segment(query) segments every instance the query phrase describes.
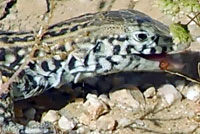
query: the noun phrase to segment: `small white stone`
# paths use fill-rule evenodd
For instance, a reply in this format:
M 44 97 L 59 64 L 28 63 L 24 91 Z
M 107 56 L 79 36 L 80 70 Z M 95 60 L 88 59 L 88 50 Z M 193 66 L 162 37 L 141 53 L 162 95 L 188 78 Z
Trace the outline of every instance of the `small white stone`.
M 121 89 L 123 90 L 118 90 L 113 92 L 109 94 L 109 96 L 111 100 L 112 101 L 116 103 L 118 103 L 122 105 L 122 107 L 125 103 L 125 105 L 133 108 L 134 109 L 138 109 L 140 105 L 138 101 L 134 99 L 130 91 L 131 90 L 125 89 Z
M 134 121 L 136 125 L 141 126 L 145 127 L 143 126 L 145 126 L 144 120 L 137 119 Z
M 192 89 L 190 90 L 188 90 L 186 97 L 191 100 L 197 100 L 198 97 L 199 99 L 199 92 L 195 91 L 197 90 Z
M 185 86 L 185 81 L 183 80 L 177 80 L 175 83 L 176 89 L 180 90 L 178 91 L 181 92 L 182 92 Z
M 99 99 L 98 99 L 96 95 L 88 94 L 86 98 L 87 98 L 87 100 L 83 105 L 87 111 L 90 115 L 92 119 L 96 119 L 101 115 L 107 113 L 109 110 L 107 106 L 104 102 Z
M 67 131 L 71 131 L 76 125 L 76 124 L 73 120 L 69 119 L 64 116 L 63 116 L 59 119 L 58 124 L 59 128 L 61 128 L 63 130 Z
M 79 116 L 81 117 L 78 117 L 79 122 L 86 125 L 89 125 L 91 121 L 90 115 L 86 113 L 83 113 Z
M 117 124 L 116 120 L 111 117 L 103 116 L 99 118 L 96 123 L 96 128 L 100 130 L 114 130 L 115 129 Z
M 60 117 L 60 116 L 58 112 L 54 110 L 50 110 L 42 117 L 42 121 L 48 121 L 53 123 L 57 121 Z
M 35 118 L 36 110 L 33 108 L 29 108 L 31 109 L 26 110 L 24 114 L 27 119 L 29 119 L 33 120 Z
M 87 94 L 86 99 L 97 99 L 97 95 L 93 94 L 89 94 L 91 93 Z
M 191 100 L 196 101 L 200 99 L 200 85 L 192 83 L 191 83 L 186 86 L 185 87 L 183 90 L 182 94 L 188 99 Z
M 164 85 L 158 89 L 158 95 L 161 96 L 162 100 L 164 101 L 169 105 L 170 105 L 177 101 L 182 99 L 182 96 L 173 85 L 169 84 L 166 84 Z
M 156 93 L 156 91 L 155 87 L 150 87 L 147 89 L 146 90 L 144 93 L 145 98 L 149 98 L 153 97 Z
M 199 42 L 200 44 L 200 37 L 198 37 L 196 38 L 197 42 Z
M 131 124 L 133 121 L 127 118 L 120 118 L 120 120 L 118 120 L 118 126 L 121 127 L 125 127 Z
M 110 106 L 111 107 L 115 106 L 114 105 L 114 103 L 109 99 L 107 95 L 102 94 L 102 96 L 101 94 L 98 98 L 105 103 L 105 104 Z

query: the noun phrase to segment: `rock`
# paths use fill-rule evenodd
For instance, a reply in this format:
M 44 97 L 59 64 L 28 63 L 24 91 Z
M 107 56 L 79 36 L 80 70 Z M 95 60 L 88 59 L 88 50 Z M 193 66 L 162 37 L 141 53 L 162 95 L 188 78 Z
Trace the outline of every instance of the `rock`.
M 62 116 L 64 116 L 68 118 L 75 118 L 81 115 L 81 113 L 85 110 L 83 105 L 84 103 L 82 99 L 78 99 L 78 102 L 76 98 L 75 102 L 68 104 L 66 106 L 59 110 L 59 114 Z
M 42 117 L 42 121 L 48 121 L 53 123 L 57 121 L 60 117 L 60 116 L 58 112 L 54 110 L 50 110 Z
M 63 116 L 59 119 L 58 124 L 59 128 L 65 131 L 71 131 L 74 127 L 75 129 L 76 123 L 71 119 L 69 119 L 64 116 Z
M 176 89 L 178 89 L 178 91 L 182 93 L 183 90 L 185 86 L 185 81 L 183 80 L 177 80 L 175 83 Z
M 33 108 L 29 108 L 29 109 L 25 111 L 24 116 L 28 119 L 34 120 L 33 119 L 35 118 L 36 110 Z
M 98 99 L 96 95 L 89 94 L 86 96 L 87 100 L 83 105 L 89 114 L 90 114 L 91 118 L 92 119 L 96 119 L 101 115 L 107 113 L 109 110 L 107 106 L 104 102 L 99 99 Z
M 92 99 L 96 100 L 98 98 L 97 95 L 88 93 L 86 97 L 87 100 L 92 100 Z
M 144 120 L 136 119 L 135 121 L 134 119 L 133 127 L 136 127 L 141 126 L 139 127 L 143 126 L 144 128 L 145 124 Z
M 124 128 L 118 129 L 114 132 L 117 134 L 138 134 L 132 131 L 134 130 L 130 127 L 126 127 L 128 128 Z
M 200 42 L 200 37 L 197 37 L 196 39 L 199 44 Z
M 200 99 L 200 85 L 192 83 L 191 83 L 186 86 L 184 88 L 182 92 L 182 93 L 187 99 L 191 100 L 196 101 Z
M 117 125 L 117 121 L 111 117 L 103 116 L 101 117 L 97 120 L 96 125 L 97 129 L 102 130 L 114 130 L 115 129 Z
M 155 87 L 150 87 L 147 89 L 146 90 L 144 93 L 145 98 L 152 98 L 154 95 L 155 97 L 156 91 Z
M 127 118 L 120 118 L 122 119 L 118 120 L 118 125 L 119 127 L 123 127 L 123 128 L 131 124 L 133 121 Z
M 101 101 L 102 101 L 107 105 L 111 107 L 115 106 L 114 105 L 114 103 L 109 99 L 107 95 L 103 94 L 98 97 Z
M 135 86 L 131 86 L 130 88 L 130 92 L 133 98 L 138 102 L 139 102 L 140 106 L 140 108 L 144 108 L 145 106 L 144 94 L 136 87 Z
M 91 121 L 91 119 L 90 115 L 86 113 L 83 113 L 79 116 L 81 117 L 78 117 L 79 122 L 85 125 L 89 125 Z
M 90 134 L 91 132 L 89 128 L 89 126 L 81 126 L 79 127 L 78 127 L 75 134 Z
M 199 116 L 200 113 L 198 113 L 196 114 L 191 118 L 198 122 L 200 122 L 200 114 Z
M 165 102 L 169 105 L 172 105 L 173 103 L 182 99 L 182 96 L 173 85 L 169 84 L 166 84 L 157 89 L 158 91 L 158 96 L 160 96 L 164 102 Z
M 121 106 L 125 105 L 133 108 L 134 109 L 138 109 L 140 105 L 138 101 L 134 99 L 132 95 L 130 90 L 126 89 L 121 89 L 123 90 L 119 90 L 109 93 L 109 96 L 111 100 L 112 101 L 118 104 L 121 104 Z

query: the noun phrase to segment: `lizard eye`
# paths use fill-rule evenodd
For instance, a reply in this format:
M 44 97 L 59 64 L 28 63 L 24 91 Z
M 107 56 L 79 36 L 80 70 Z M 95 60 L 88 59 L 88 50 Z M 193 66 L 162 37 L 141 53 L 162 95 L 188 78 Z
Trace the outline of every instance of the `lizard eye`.
M 146 41 L 148 38 L 148 34 L 145 32 L 137 32 L 135 35 L 136 42 L 137 41 L 141 41 L 139 42 L 143 41 Z
M 146 40 L 147 39 L 147 35 L 143 33 L 139 34 L 138 33 L 137 38 L 141 41 Z

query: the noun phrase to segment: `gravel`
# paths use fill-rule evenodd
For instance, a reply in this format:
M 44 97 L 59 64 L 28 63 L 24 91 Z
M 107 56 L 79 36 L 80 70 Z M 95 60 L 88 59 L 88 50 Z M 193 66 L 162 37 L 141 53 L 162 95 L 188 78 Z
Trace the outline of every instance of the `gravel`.
M 169 104 L 167 105 L 172 105 L 174 102 L 179 101 L 182 99 L 182 96 L 179 92 L 173 85 L 169 84 L 166 84 L 157 89 L 158 90 L 158 94 L 157 92 L 158 96 L 160 96 L 162 98 L 163 102 Z

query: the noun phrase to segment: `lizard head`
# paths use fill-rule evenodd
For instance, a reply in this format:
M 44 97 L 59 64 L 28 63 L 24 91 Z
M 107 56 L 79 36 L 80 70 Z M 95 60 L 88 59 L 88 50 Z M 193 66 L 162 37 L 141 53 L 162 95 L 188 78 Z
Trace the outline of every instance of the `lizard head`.
M 102 20 L 104 21 L 98 21 L 99 25 L 105 24 L 102 26 L 108 25 L 108 28 L 103 28 L 102 32 L 106 32 L 110 35 L 111 34 L 113 34 L 112 40 L 110 41 L 117 40 L 116 43 L 111 42 L 113 43 L 111 44 L 121 44 L 118 42 L 123 41 L 123 47 L 121 47 L 121 54 L 125 54 L 127 50 L 127 54 L 132 54 L 151 55 L 167 53 L 175 53 L 184 49 L 188 47 L 188 44 L 176 44 L 174 43 L 168 27 L 162 23 L 158 21 L 153 19 L 147 15 L 138 11 L 126 9 L 124 10 L 104 12 L 103 18 Z M 96 18 L 100 18 L 99 16 Z
M 126 32 L 128 36 L 129 39 L 128 42 L 133 45 L 134 50 L 140 54 L 146 55 L 153 54 L 173 53 L 180 51 L 188 47 L 188 44 L 177 44 L 173 43 L 173 40 L 170 34 L 169 28 L 165 25 L 156 20 L 155 20 L 144 14 L 137 11 L 129 10 L 129 12 L 135 13 L 130 15 L 134 15 L 134 17 L 131 17 L 129 16 L 129 23 L 127 23 Z M 127 18 L 128 20 L 128 16 L 126 15 Z
M 103 33 L 109 35 L 98 39 L 91 55 L 96 56 L 94 59 L 99 60 L 98 65 L 105 69 L 101 70 L 110 70 L 110 68 L 114 68 L 113 70 L 119 71 L 134 70 L 132 71 L 139 70 L 143 71 L 146 70 L 150 70 L 150 67 L 152 67 L 152 70 L 158 69 L 158 65 L 160 61 L 166 59 L 168 54 L 177 52 L 182 50 L 186 48 L 189 44 L 177 44 L 173 43 L 173 40 L 170 34 L 169 29 L 167 26 L 159 22 L 140 12 L 133 10 L 121 10 L 117 11 L 113 11 L 105 12 L 101 15 L 97 16 L 98 21 L 95 21 L 97 25 L 102 27 L 98 27 L 99 33 Z M 108 61 L 107 64 L 104 61 Z M 109 66 L 108 64 L 112 64 Z

